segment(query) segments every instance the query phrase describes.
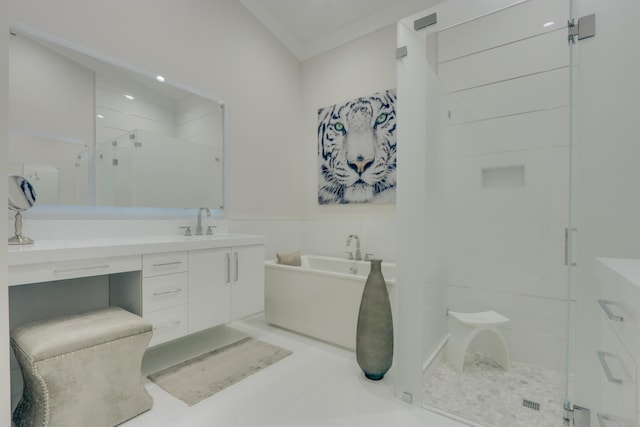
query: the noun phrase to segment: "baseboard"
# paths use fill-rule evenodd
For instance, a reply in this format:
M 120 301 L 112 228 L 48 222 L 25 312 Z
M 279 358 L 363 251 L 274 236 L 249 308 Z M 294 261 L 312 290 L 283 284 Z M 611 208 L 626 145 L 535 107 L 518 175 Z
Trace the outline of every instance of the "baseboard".
M 424 361 L 422 366 L 423 376 L 424 379 L 428 378 L 431 376 L 444 360 L 444 352 L 445 348 L 451 334 L 446 333 L 437 345 L 435 349 Z

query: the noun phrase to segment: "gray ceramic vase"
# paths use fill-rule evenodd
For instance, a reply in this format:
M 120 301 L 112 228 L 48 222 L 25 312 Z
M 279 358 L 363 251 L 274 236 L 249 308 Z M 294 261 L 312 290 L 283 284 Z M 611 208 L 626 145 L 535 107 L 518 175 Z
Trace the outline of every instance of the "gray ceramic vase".
M 365 285 L 361 301 L 358 317 L 356 343 L 356 355 L 358 364 L 366 377 L 372 380 L 381 380 L 392 365 L 394 340 L 391 307 L 386 285 L 381 269 L 381 260 L 371 260 L 371 269 Z

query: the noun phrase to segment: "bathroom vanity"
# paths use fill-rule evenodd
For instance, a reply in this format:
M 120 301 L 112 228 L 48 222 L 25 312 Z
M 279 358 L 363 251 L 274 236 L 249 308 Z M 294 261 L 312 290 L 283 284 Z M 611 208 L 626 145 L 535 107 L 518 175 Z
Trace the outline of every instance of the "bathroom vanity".
M 99 277 L 106 286 L 98 286 L 99 292 L 105 293 L 108 305 L 117 305 L 142 316 L 154 325 L 154 336 L 150 346 L 154 346 L 192 333 L 262 311 L 264 303 L 264 238 L 259 236 L 219 234 L 211 236 L 164 236 L 38 241 L 28 246 L 10 247 L 8 251 L 8 274 L 10 287 L 35 285 L 52 295 L 57 287 L 62 292 L 67 281 L 76 283 L 76 290 L 83 290 L 82 279 L 86 279 L 88 291 L 94 278 Z M 92 299 L 77 292 L 66 297 L 70 302 L 75 298 Z M 36 303 L 38 298 L 29 297 Z
M 640 360 L 640 260 L 630 259 L 599 258 L 595 268 L 601 284 L 601 290 L 598 305 L 601 320 L 600 324 L 599 345 L 596 355 L 601 368 L 599 390 L 595 411 L 600 425 L 637 425 L 640 390 L 637 371 Z

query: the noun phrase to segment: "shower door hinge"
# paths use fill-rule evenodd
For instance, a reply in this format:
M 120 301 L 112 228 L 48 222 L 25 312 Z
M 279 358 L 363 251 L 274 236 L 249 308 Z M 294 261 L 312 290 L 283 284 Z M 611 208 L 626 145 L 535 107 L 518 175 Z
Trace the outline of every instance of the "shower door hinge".
M 583 427 L 590 427 L 591 418 L 589 409 L 576 405 L 574 405 L 570 402 L 565 402 L 564 413 L 564 426 Z
M 576 39 L 579 40 L 595 36 L 596 22 L 596 14 L 591 14 L 579 18 L 577 23 L 575 23 L 575 19 L 571 19 L 568 23 L 568 42 L 574 44 L 576 43 Z
M 418 31 L 432 25 L 434 25 L 438 22 L 438 18 L 437 13 L 433 13 L 431 14 L 426 16 L 418 19 L 414 21 L 414 31 Z

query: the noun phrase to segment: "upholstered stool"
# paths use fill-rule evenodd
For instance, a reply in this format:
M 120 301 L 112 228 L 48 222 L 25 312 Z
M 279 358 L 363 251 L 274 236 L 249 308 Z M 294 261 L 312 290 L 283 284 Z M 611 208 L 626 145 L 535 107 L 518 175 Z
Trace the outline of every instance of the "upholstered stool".
M 463 373 L 464 360 L 469 346 L 475 337 L 482 332 L 488 332 L 489 345 L 487 349 L 489 354 L 493 360 L 506 370 L 509 370 L 510 360 L 508 350 L 504 338 L 496 328 L 496 326 L 509 322 L 510 320 L 502 315 L 494 311 L 489 311 L 473 313 L 464 313 L 448 311 L 449 319 L 449 331 L 450 335 L 446 350 L 446 360 L 458 371 Z
M 16 427 L 32 427 L 115 426 L 151 408 L 154 402 L 143 384 L 141 373 L 142 358 L 152 335 L 152 325 L 136 315 L 117 307 L 111 307 L 78 315 L 25 324 L 11 331 L 11 344 L 21 369 L 24 382 L 23 395 L 12 416 Z

